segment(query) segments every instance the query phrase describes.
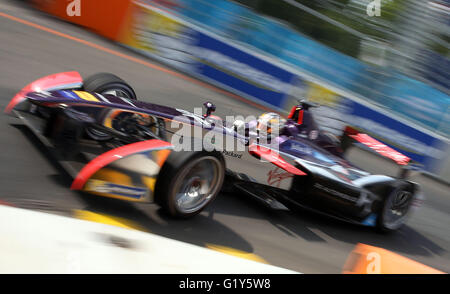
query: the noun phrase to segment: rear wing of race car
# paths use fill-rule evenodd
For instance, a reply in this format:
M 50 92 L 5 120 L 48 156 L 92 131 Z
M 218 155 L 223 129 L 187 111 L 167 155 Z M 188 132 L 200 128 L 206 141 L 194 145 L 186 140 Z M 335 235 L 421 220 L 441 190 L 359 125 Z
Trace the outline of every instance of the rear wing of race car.
M 401 166 L 407 166 L 411 161 L 411 159 L 405 155 L 399 152 L 379 141 L 364 133 L 360 132 L 354 128 L 347 126 L 344 131 L 341 141 L 341 147 L 344 152 L 352 145 L 355 141 L 362 144 L 370 149 L 386 158 L 393 160 L 397 164 Z

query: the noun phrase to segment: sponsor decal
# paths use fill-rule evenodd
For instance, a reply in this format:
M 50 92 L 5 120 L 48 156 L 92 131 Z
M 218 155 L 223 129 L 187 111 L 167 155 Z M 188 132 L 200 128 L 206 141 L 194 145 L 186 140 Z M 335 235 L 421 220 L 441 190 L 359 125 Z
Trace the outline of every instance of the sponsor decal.
M 147 194 L 147 189 L 115 184 L 99 180 L 92 179 L 88 181 L 84 190 L 90 192 L 94 192 L 106 194 L 111 194 L 138 199 L 142 198 Z
M 222 153 L 227 156 L 233 157 L 236 158 L 241 159 L 242 155 L 243 154 L 239 154 L 232 152 L 224 150 Z
M 62 97 L 72 99 L 76 99 L 80 100 L 81 98 L 72 91 L 65 90 L 61 90 L 61 91 L 56 92 L 62 96 Z

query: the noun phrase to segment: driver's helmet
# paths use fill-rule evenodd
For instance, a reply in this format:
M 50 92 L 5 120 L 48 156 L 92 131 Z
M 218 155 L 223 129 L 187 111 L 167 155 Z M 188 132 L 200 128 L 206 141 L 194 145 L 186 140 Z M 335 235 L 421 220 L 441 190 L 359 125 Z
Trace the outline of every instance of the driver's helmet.
M 285 119 L 281 118 L 279 114 L 271 112 L 267 113 L 264 113 L 260 115 L 257 121 L 257 130 L 260 136 L 268 136 L 266 137 L 270 138 L 273 136 L 278 136 L 280 132 L 280 130 L 284 125 L 286 121 Z

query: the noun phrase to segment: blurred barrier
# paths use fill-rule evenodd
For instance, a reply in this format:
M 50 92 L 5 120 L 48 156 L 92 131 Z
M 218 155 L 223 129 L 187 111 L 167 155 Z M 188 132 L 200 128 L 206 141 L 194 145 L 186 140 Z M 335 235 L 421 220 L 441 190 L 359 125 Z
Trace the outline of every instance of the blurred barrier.
M 87 27 L 130 48 L 189 74 L 259 103 L 282 111 L 287 109 L 294 103 L 296 97 L 306 97 L 322 104 L 317 117 L 321 126 L 339 135 L 347 124 L 370 134 L 385 144 L 403 153 L 422 165 L 424 170 L 435 173 L 450 182 L 448 155 L 450 148 L 450 140 L 414 124 L 410 121 L 421 121 L 418 125 L 427 126 L 448 135 L 450 123 L 450 97 L 420 82 L 398 75 L 378 73 L 348 57 L 315 42 L 257 15 L 251 14 L 247 9 L 225 0 L 216 1 L 212 4 L 202 0 L 170 0 L 110 1 L 105 5 L 106 0 L 92 1 L 82 1 L 81 17 L 68 17 L 66 11 L 68 2 L 64 0 L 53 0 L 53 6 L 46 1 L 33 0 L 44 10 L 62 18 Z M 288 58 L 293 57 L 289 64 L 260 53 L 264 51 L 274 54 L 282 44 L 286 50 L 277 52 Z M 271 41 L 258 44 L 267 37 L 266 31 L 273 32 Z M 354 92 L 355 83 L 366 88 Z M 423 100 L 427 95 L 432 95 L 437 99 Z M 243 42 L 251 43 L 253 47 L 241 46 Z M 113 13 L 105 14 L 105 8 L 112 9 Z M 191 18 L 189 22 L 175 15 Z M 355 95 L 355 92 L 365 92 L 366 95 Z M 295 44 L 304 46 L 296 51 Z M 393 116 L 392 111 L 403 114 Z M 205 23 L 201 26 L 197 25 L 200 20 Z M 217 5 L 224 5 L 218 10 Z M 240 17 L 244 13 L 247 18 Z M 259 28 L 252 27 L 256 23 Z M 378 94 L 374 95 L 375 88 Z
M 445 274 L 445 273 L 420 263 L 384 249 L 359 243 L 358 243 L 350 254 L 343 268 L 342 274 Z

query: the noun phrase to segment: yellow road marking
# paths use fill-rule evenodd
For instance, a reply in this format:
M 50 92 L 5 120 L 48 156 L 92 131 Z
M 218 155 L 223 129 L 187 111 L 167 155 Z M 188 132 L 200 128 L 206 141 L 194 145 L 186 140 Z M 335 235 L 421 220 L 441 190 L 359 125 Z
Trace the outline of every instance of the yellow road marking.
M 74 210 L 74 216 L 79 219 L 95 222 L 101 223 L 124 228 L 137 230 L 141 231 L 150 232 L 138 224 L 132 221 L 119 217 L 112 216 L 105 214 L 95 213 L 90 211 L 80 210 Z M 230 255 L 241 258 L 258 262 L 266 264 L 270 264 L 266 260 L 255 254 L 220 245 L 206 243 L 205 246 L 210 249 Z
M 238 257 L 258 262 L 266 264 L 270 264 L 268 262 L 259 256 L 255 254 L 243 251 L 228 247 L 214 244 L 210 244 L 208 242 L 205 246 L 210 249 L 227 254 Z
M 96 213 L 88 211 L 82 210 L 74 210 L 74 216 L 79 219 L 95 222 L 106 224 L 114 226 L 142 231 L 148 232 L 149 231 L 138 224 L 132 221 L 119 217 L 112 216 L 105 214 Z

